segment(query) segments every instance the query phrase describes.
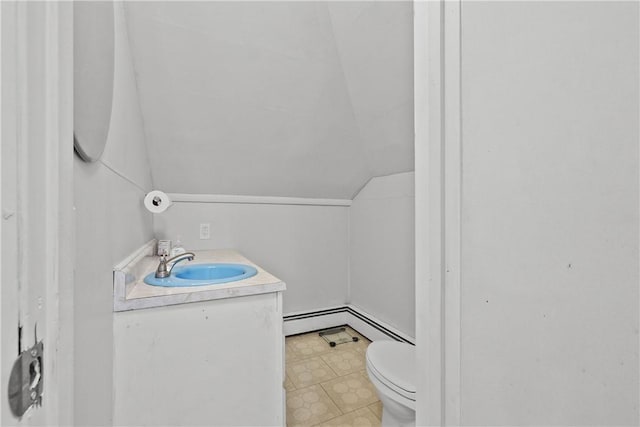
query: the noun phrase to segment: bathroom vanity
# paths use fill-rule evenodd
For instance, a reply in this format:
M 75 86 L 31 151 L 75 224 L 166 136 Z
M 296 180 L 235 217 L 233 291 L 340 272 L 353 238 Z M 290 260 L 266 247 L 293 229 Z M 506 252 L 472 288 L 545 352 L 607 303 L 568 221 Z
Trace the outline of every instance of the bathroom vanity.
M 155 270 L 160 259 L 152 254 L 153 246 L 152 242 L 114 268 L 114 425 L 282 425 L 284 421 L 284 392 L 283 388 L 284 342 L 282 326 L 282 294 L 286 284 L 233 250 L 194 251 L 196 257 L 190 264 L 215 262 L 248 264 L 258 270 L 255 276 L 242 280 L 214 285 L 175 288 L 146 285 L 143 281 L 145 275 Z

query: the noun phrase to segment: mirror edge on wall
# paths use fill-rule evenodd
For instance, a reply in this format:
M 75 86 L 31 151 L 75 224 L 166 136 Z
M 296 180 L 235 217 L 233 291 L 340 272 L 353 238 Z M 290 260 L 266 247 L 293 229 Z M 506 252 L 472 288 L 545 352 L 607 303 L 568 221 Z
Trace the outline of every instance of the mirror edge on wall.
M 84 162 L 94 162 L 100 159 L 106 145 L 111 118 L 115 65 L 115 20 L 113 3 L 109 1 L 87 2 L 74 2 L 74 150 Z

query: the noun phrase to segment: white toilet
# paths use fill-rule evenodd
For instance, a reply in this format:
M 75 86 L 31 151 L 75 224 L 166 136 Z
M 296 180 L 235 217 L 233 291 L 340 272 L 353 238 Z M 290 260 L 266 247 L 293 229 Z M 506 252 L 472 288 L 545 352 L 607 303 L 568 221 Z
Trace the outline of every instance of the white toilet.
M 415 364 L 415 347 L 409 344 L 393 341 L 374 341 L 368 347 L 366 353 L 366 364 L 368 376 L 375 387 L 383 406 L 382 427 L 415 427 L 415 398 L 416 390 L 414 380 L 416 371 Z

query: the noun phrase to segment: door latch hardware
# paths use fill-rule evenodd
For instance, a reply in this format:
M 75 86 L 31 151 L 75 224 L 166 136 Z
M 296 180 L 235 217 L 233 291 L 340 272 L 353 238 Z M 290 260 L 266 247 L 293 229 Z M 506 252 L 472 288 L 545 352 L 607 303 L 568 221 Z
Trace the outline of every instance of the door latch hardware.
M 9 381 L 8 391 L 9 405 L 14 416 L 20 418 L 25 414 L 27 410 L 33 406 L 39 406 L 42 404 L 43 384 L 43 342 L 39 341 L 31 348 L 20 353 L 12 368 Z

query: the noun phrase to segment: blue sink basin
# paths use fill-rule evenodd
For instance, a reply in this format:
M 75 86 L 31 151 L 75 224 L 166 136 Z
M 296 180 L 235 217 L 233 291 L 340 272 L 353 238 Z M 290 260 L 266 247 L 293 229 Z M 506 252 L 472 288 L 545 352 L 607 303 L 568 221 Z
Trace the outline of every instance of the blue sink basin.
M 208 264 L 194 264 L 183 266 L 176 266 L 172 271 L 170 276 L 166 278 L 155 278 L 155 271 L 145 277 L 144 282 L 150 285 L 168 287 L 177 287 L 200 286 L 226 283 L 245 279 L 253 276 L 257 274 L 257 269 L 249 265 L 241 264 L 210 263 Z

